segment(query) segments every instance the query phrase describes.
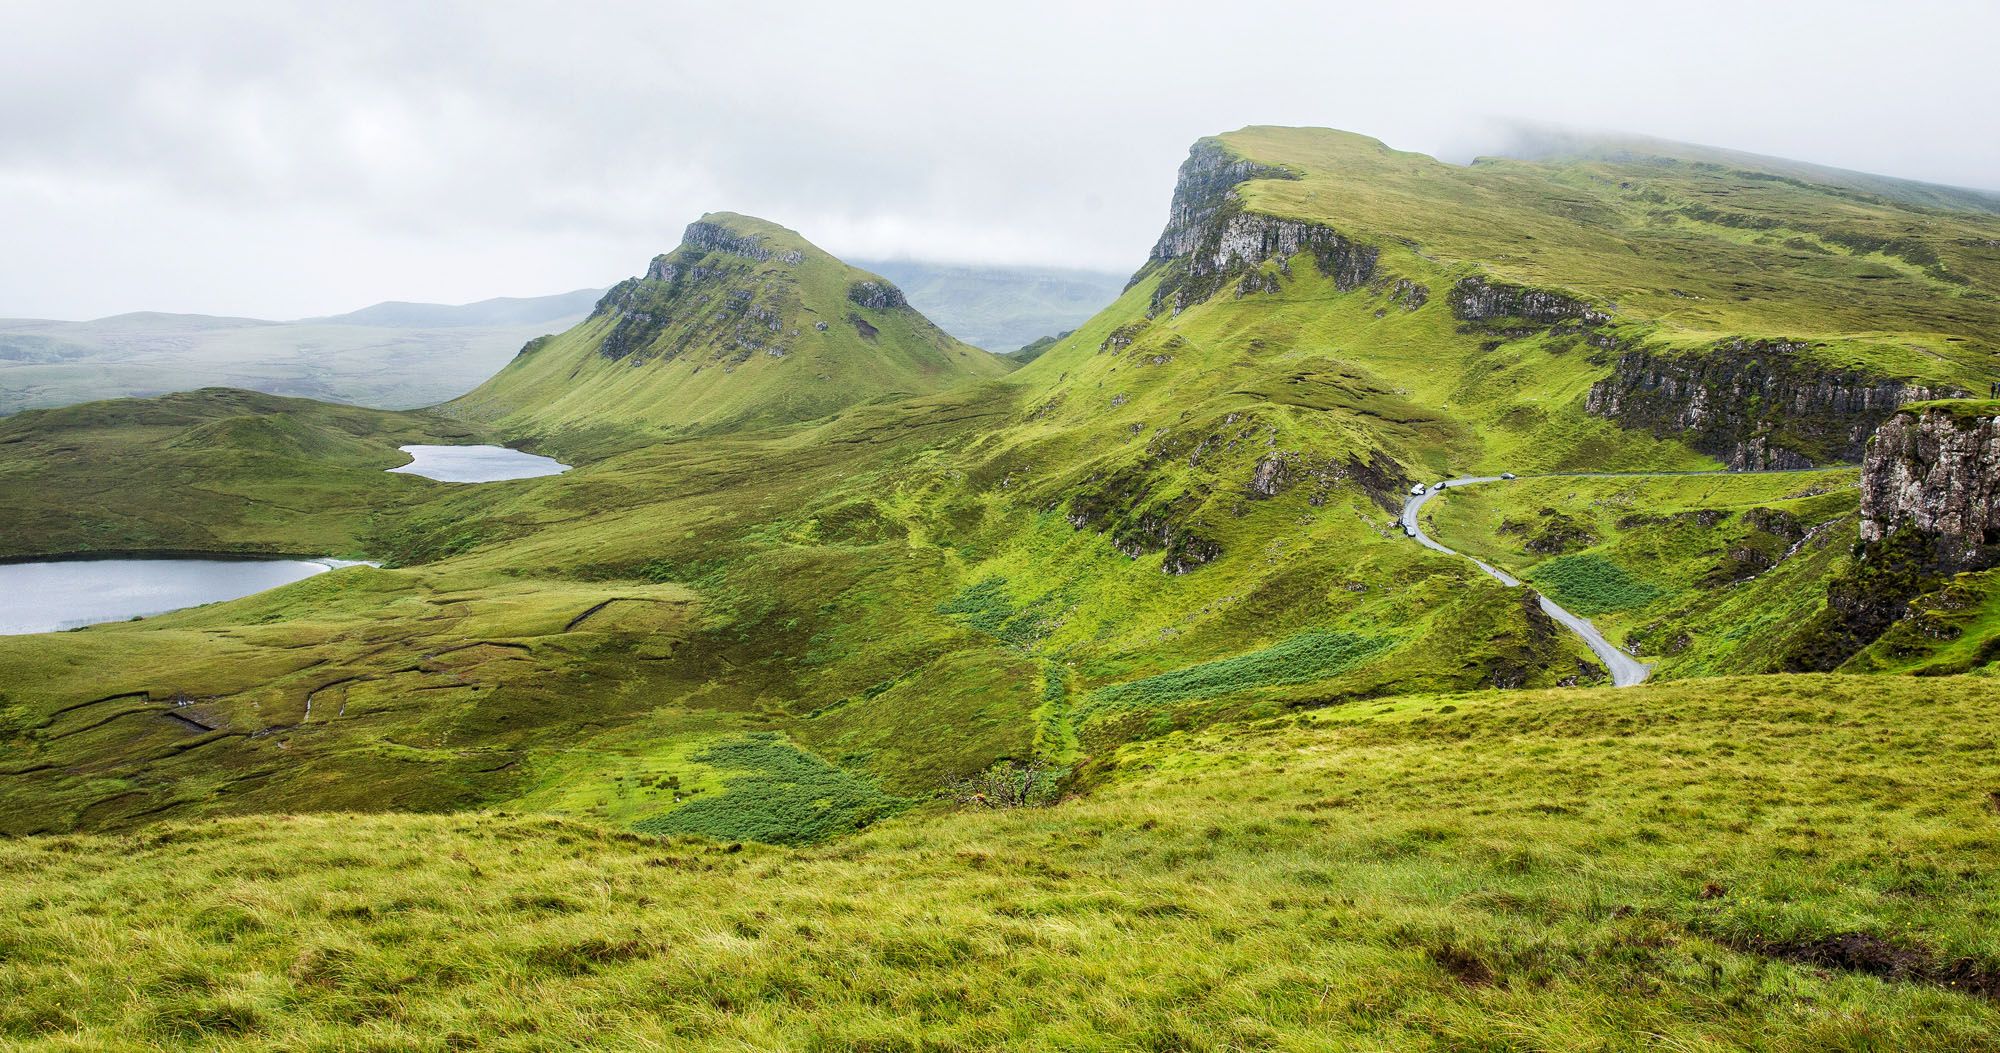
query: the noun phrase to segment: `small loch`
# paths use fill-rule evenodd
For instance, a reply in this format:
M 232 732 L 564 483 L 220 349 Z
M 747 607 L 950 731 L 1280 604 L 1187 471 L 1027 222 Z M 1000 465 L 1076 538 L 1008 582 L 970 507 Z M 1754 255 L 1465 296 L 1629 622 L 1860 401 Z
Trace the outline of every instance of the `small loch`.
M 400 446 L 401 450 L 413 458 L 409 464 L 387 470 L 391 472 L 417 475 L 439 481 L 455 483 L 480 483 L 530 478 L 560 474 L 571 467 L 551 458 L 493 445 L 415 445 Z

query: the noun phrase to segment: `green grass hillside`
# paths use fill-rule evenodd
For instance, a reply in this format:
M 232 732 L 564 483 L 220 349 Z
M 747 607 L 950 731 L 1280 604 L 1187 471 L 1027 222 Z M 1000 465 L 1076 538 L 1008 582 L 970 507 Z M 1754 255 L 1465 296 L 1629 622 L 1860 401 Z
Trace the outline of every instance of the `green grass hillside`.
M 1471 266 L 1506 281 L 1570 292 L 1602 306 L 1660 343 L 1691 347 L 1738 336 L 1794 338 L 1821 342 L 1813 353 L 1835 363 L 1982 390 L 1995 373 L 2000 327 L 2000 215 L 1905 204 L 1870 192 L 1742 165 L 1723 164 L 1702 151 L 1632 150 L 1605 157 L 1527 161 L 1488 158 L 1463 167 L 1396 150 L 1363 136 L 1322 129 L 1251 127 L 1220 137 L 1227 149 L 1290 177 L 1253 179 L 1241 191 L 1246 209 L 1329 224 L 1354 238 L 1400 242 L 1446 267 Z
M 628 448 L 672 434 L 720 431 L 810 421 L 874 399 L 936 391 L 967 380 L 1003 375 L 1012 364 L 948 336 L 907 304 L 901 292 L 884 279 L 844 264 L 780 225 L 729 213 L 712 213 L 691 225 L 681 247 L 655 260 L 646 275 L 614 286 L 587 321 L 559 336 L 531 342 L 500 374 L 446 408 L 453 413 L 494 423 L 510 433 L 531 436 L 556 449 L 589 449 L 597 442 Z
M 0 639 L 8 766 L 0 771 L 0 830 L 51 831 L 273 809 L 454 809 L 517 802 L 636 830 L 699 822 L 740 783 L 827 804 L 774 814 L 815 838 L 934 795 L 995 766 L 1072 767 L 1127 742 L 1193 727 L 1407 693 L 1591 685 L 1605 676 L 1579 641 L 1540 614 L 1532 596 L 1404 539 L 1394 518 L 1411 483 L 1467 472 L 1705 469 L 1717 462 L 1684 444 L 1589 413 L 1586 394 L 1612 367 L 1603 345 L 1635 324 L 1462 319 L 1449 296 L 1470 266 L 1386 235 L 1372 243 L 1243 213 L 1276 178 L 1226 150 L 1228 185 L 1192 188 L 1163 241 L 1190 240 L 1149 265 L 1115 303 L 1018 372 L 941 338 L 882 284 L 759 221 L 713 215 L 581 328 L 536 347 L 442 420 L 217 394 L 10 421 L 0 478 L 23 479 L 8 535 L 16 553 L 78 551 L 112 535 L 68 511 L 77 495 L 122 486 L 118 548 L 327 550 L 382 560 L 388 569 L 343 571 L 231 604 L 49 637 Z M 1450 495 L 1430 510 L 1441 535 L 1589 615 L 1671 678 L 1767 671 L 1850 563 L 1852 472 L 1820 476 L 1532 481 Z M 465 488 L 382 474 L 400 441 L 451 428 L 586 455 L 563 476 Z M 900 363 L 942 390 L 916 396 L 887 372 L 826 374 L 883 382 L 867 391 L 797 371 L 817 355 L 852 364 Z M 1969 613 L 1947 661 L 1978 670 L 1992 619 Z M 1304 172 L 1363 141 L 1334 133 L 1296 133 Z M 761 766 L 731 767 L 747 735 L 776 736 Z M 1205 271 L 1209 237 L 1256 247 Z M 1868 668 L 1912 669 L 1908 645 L 1892 643 Z M 993 376 L 964 377 L 959 353 Z
M 898 796 L 925 796 L 1001 761 L 1064 764 L 1133 736 L 1241 714 L 1280 712 L 1352 694 L 1551 683 L 1580 675 L 1576 642 L 1529 615 L 1521 596 L 1392 537 L 1386 512 L 1363 495 L 1295 487 L 1218 522 L 1219 556 L 1191 573 L 1163 574 L 1166 556 L 1072 524 L 964 452 L 1024 412 L 1013 389 L 989 385 L 855 413 L 798 434 L 691 438 L 592 462 L 565 475 L 476 488 L 424 484 L 425 501 L 359 520 L 385 570 L 343 570 L 233 603 L 51 636 L 0 638 L 0 681 L 8 699 L 0 831 L 114 827 L 151 818 L 271 809 L 464 807 L 524 797 L 627 824 L 674 810 L 688 795 L 630 780 L 712 786 L 720 776 L 698 756 L 729 736 L 772 731 Z
M 0 1041 L 22 1048 L 704 1049 L 1550 1049 L 1987 1050 L 2000 1048 L 2000 947 L 1991 924 L 2000 854 L 1993 800 L 2000 693 L 1991 682 L 1822 677 L 1700 681 L 1637 691 L 1527 692 L 1405 698 L 1160 739 L 1107 755 L 1084 796 L 1044 809 L 920 808 L 818 848 L 622 833 L 592 823 L 516 814 L 259 817 L 158 825 L 124 835 L 37 837 L 0 842 Z

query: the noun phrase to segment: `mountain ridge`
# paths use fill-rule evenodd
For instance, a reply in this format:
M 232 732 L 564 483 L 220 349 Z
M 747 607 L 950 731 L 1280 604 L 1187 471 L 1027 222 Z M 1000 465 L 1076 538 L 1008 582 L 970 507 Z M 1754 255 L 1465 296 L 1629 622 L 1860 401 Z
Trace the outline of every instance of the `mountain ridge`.
M 1960 211 L 1971 210 L 2000 215 L 2000 189 L 1922 180 L 1838 167 L 1752 151 L 1685 142 L 1628 133 L 1591 132 L 1518 123 L 1511 131 L 1515 142 L 1486 156 L 1516 160 L 1591 159 L 1616 161 L 1661 158 L 1729 165 L 1802 179 L 1861 192 L 1875 194 L 1904 205 Z
M 680 247 L 654 257 L 644 274 L 612 286 L 585 321 L 564 334 L 532 342 L 501 372 L 448 408 L 546 442 L 633 444 L 645 437 L 683 431 L 797 423 L 893 394 L 922 394 L 963 380 L 1000 377 L 1011 363 L 952 338 L 909 305 L 902 292 L 884 278 L 845 264 L 785 227 L 734 213 L 710 213 L 688 225 Z

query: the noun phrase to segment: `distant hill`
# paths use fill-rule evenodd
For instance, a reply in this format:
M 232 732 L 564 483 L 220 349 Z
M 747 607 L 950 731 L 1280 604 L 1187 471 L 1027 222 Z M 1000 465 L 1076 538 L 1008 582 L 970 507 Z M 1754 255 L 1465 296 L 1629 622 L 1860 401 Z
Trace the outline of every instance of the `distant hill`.
M 1019 364 L 1024 365 L 1035 360 L 1058 344 L 1061 340 L 1069 337 L 1074 330 L 1066 330 L 1056 334 L 1041 337 L 1005 355 Z
M 190 314 L 135 312 L 88 321 L 0 318 L 0 415 L 114 397 L 148 396 L 220 385 L 383 408 L 408 408 L 436 404 L 467 391 L 501 367 L 530 338 L 568 328 L 587 314 L 601 290 L 581 290 L 556 296 L 493 299 L 460 306 L 389 302 L 341 315 L 287 322 Z
M 387 301 L 345 314 L 309 320 L 322 323 L 364 326 L 435 328 L 523 325 L 573 319 L 589 312 L 606 290 L 597 288 L 539 297 L 500 297 L 462 305 L 456 305 Z
M 863 260 L 855 264 L 892 280 L 903 290 L 911 304 L 957 338 L 996 353 L 1007 353 L 1047 335 L 1074 329 L 1118 297 L 1129 275 L 1112 272 L 1025 266 L 954 265 L 907 260 Z
M 645 274 L 613 286 L 587 320 L 558 337 L 532 343 L 502 372 L 451 406 L 457 412 L 543 438 L 653 435 L 805 421 L 890 395 L 926 394 L 967 380 L 1003 375 L 1013 364 L 953 338 L 913 307 L 897 287 L 880 276 L 849 266 L 782 226 L 732 213 L 712 213 L 689 225 L 678 249 L 655 258 Z

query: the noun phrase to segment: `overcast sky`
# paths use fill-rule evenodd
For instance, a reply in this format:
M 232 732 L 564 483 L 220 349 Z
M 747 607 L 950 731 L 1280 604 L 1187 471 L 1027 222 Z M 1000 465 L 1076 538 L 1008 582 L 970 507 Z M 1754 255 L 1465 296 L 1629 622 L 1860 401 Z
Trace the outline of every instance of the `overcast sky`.
M 385 298 L 453 302 L 599 286 L 638 272 L 703 210 L 761 214 L 840 254 L 1134 269 L 1163 223 L 1175 167 L 1198 136 L 1254 123 L 1334 125 L 1458 160 L 1491 142 L 1496 119 L 1515 118 L 1657 135 L 1950 184 L 2000 188 L 2000 90 L 1992 73 L 2000 3 L 1700 3 L 1494 3 L 1136 3 L 691 4 L 261 2 L 229 4 L 6 1 L 0 20 L 0 315 L 80 318 L 141 309 L 290 317 L 343 311 Z

